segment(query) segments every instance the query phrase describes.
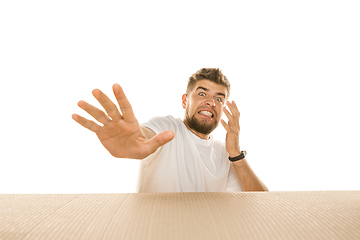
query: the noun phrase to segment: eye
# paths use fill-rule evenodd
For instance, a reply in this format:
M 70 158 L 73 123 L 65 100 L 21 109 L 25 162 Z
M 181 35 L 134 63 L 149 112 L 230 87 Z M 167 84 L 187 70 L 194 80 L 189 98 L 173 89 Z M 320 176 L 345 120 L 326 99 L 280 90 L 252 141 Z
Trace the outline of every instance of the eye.
M 221 102 L 222 103 L 223 102 L 221 98 L 220 97 L 216 97 L 215 100 Z
M 204 96 L 207 95 L 203 92 L 200 92 L 199 95 L 200 96 Z

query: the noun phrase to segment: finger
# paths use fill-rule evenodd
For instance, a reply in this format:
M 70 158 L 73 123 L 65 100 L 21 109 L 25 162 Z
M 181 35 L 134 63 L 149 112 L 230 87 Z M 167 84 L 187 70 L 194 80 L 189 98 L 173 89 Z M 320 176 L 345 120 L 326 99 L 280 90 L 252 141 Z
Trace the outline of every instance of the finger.
M 104 108 L 107 113 L 113 120 L 118 121 L 121 119 L 121 115 L 116 105 L 110 100 L 108 96 L 104 94 L 101 90 L 97 89 L 96 89 L 92 92 L 94 96 Z
M 223 127 L 224 127 L 227 132 L 233 132 L 232 128 L 222 119 L 221 118 L 221 123 Z
M 232 102 L 232 106 L 236 115 L 236 125 L 239 131 L 240 131 L 240 125 L 239 120 L 240 122 L 240 115 L 241 117 L 240 112 L 241 111 L 239 111 L 237 106 L 235 102 L 233 100 Z
M 232 108 L 234 113 L 232 115 L 225 107 L 223 111 L 229 120 L 230 125 L 238 129 L 239 130 L 240 130 L 240 126 L 239 121 L 240 114 L 234 107 L 229 104 L 228 103 L 229 108 Z
M 223 111 L 229 120 L 229 127 L 232 127 L 238 131 L 240 131 L 240 129 L 239 120 L 237 119 L 232 115 L 230 113 L 225 107 L 223 110 Z
M 134 114 L 132 107 L 125 94 L 123 90 L 119 84 L 114 84 L 113 87 L 114 94 L 120 107 L 124 120 L 128 122 L 133 122 L 137 121 Z
M 105 124 L 104 125 L 109 123 L 111 121 L 110 119 L 104 112 L 97 108 L 91 105 L 84 101 L 79 101 L 78 104 L 78 106 L 84 110 L 98 121 L 101 123 Z
M 232 100 L 233 106 L 234 108 L 237 113 L 239 113 L 240 116 L 240 111 L 239 111 L 237 106 L 235 102 L 233 101 Z
M 149 141 L 148 150 L 151 153 L 155 152 L 157 149 L 170 141 L 175 137 L 175 133 L 173 131 L 169 130 L 168 130 L 158 134 Z
M 236 120 L 234 116 L 225 108 L 223 108 L 223 112 L 224 112 L 229 121 L 229 123 L 233 124 L 231 125 L 236 125 Z
M 228 105 L 229 109 L 231 112 L 235 117 L 239 118 L 240 114 L 240 113 L 234 101 L 233 100 L 231 104 L 228 100 L 227 102 L 227 107 Z
M 92 121 L 82 117 L 76 114 L 73 114 L 72 117 L 75 121 L 84 127 L 88 129 L 93 132 L 97 133 L 101 127 L 99 125 Z

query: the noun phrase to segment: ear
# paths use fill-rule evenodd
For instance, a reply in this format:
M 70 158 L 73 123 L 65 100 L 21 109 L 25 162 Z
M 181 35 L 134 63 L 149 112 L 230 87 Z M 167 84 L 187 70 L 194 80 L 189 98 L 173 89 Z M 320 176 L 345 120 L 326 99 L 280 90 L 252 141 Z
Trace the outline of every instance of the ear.
M 182 96 L 182 105 L 183 109 L 186 109 L 187 103 L 187 96 L 188 95 L 184 94 Z

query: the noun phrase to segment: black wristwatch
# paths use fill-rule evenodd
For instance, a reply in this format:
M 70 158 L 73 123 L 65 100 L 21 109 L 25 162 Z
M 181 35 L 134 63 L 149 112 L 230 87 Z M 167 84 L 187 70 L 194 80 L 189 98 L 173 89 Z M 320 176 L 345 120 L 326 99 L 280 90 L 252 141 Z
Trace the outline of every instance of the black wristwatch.
M 241 154 L 238 156 L 231 158 L 229 155 L 229 160 L 233 162 L 243 159 L 244 159 L 247 154 L 247 152 L 245 151 L 241 151 Z

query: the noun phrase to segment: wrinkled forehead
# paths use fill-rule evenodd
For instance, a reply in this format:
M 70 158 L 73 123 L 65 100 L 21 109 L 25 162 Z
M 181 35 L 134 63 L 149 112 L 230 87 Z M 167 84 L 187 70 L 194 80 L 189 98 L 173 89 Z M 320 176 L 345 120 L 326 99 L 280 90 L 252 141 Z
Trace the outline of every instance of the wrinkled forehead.
M 212 81 L 204 79 L 205 80 L 201 80 L 197 81 L 192 90 L 192 92 L 195 92 L 201 90 L 207 91 L 217 95 L 221 95 L 222 96 L 226 99 L 228 98 L 229 94 L 225 86 L 216 83 Z

